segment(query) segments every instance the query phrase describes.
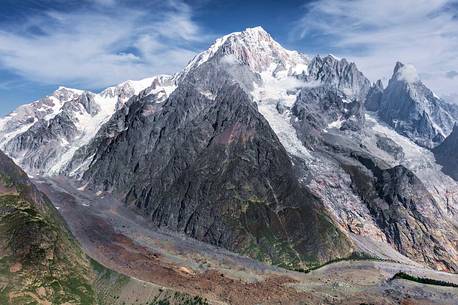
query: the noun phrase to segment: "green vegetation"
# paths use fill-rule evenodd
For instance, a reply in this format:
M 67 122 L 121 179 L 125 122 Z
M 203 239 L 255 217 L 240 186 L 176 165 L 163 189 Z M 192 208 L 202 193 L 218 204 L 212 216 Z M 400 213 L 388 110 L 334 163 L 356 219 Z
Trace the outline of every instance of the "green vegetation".
M 240 253 L 248 256 L 262 262 L 291 270 L 301 271 L 312 270 L 323 266 L 321 259 L 317 257 L 313 250 L 304 250 L 303 246 L 300 239 L 296 239 L 288 237 L 288 229 L 281 218 L 271 210 L 267 202 L 253 196 L 248 200 L 244 201 L 242 205 L 240 222 L 243 226 L 239 228 L 247 237 L 243 242 L 241 248 Z M 316 240 L 327 240 L 323 247 L 340 242 L 345 244 L 345 239 L 341 234 L 328 220 L 324 215 L 317 214 L 317 222 L 322 226 L 321 230 L 318 230 Z M 264 216 L 269 219 L 269 223 L 265 223 L 258 218 Z M 348 257 L 331 261 L 331 262 L 348 259 Z M 234 226 L 241 226 L 233 221 Z M 356 259 L 356 253 L 351 258 Z M 332 241 L 329 236 L 334 236 Z
M 289 242 L 276 237 L 272 230 L 267 229 L 261 232 L 257 238 L 252 238 L 249 244 L 242 252 L 242 254 L 252 257 L 259 261 L 270 264 L 289 269 L 297 268 L 303 264 L 299 255 Z
M 0 245 L 2 256 L 0 260 L 0 304 L 38 304 L 48 302 L 55 304 L 61 304 L 67 302 L 73 304 L 89 305 L 96 304 L 95 295 L 91 285 L 91 280 L 88 276 L 88 265 L 80 249 L 76 247 L 64 229 L 55 221 L 53 217 L 38 210 L 37 206 L 25 200 L 19 195 L 2 194 L 0 198 Z
M 92 259 L 88 259 L 90 260 L 90 264 L 97 277 L 96 282 L 98 281 L 103 282 L 109 282 L 111 286 L 115 286 L 120 287 L 124 286 L 129 281 L 129 277 L 114 271 L 104 266 L 96 261 Z
M 444 281 L 427 278 L 417 277 L 408 274 L 403 272 L 399 272 L 394 275 L 392 279 L 402 279 L 412 281 L 423 284 L 435 285 L 439 286 L 452 287 L 458 288 L 458 285 L 456 284 Z
M 5 187 L 10 188 L 14 187 L 14 183 L 12 179 L 8 176 L 4 175 L 1 173 L 0 174 L 0 183 L 2 183 Z
M 246 255 L 262 262 L 290 269 L 298 268 L 304 265 L 300 256 L 294 248 L 292 242 L 282 236 L 281 230 L 276 230 L 275 225 L 281 227 L 280 221 L 276 215 L 272 213 L 268 216 L 272 217 L 272 224 L 268 225 L 259 221 L 258 216 L 266 213 L 270 213 L 270 208 L 264 199 L 252 195 L 246 200 L 241 202 L 241 217 L 240 221 L 232 221 L 233 225 L 239 228 L 247 237 L 240 251 L 241 254 Z
M 314 270 L 316 270 L 325 266 L 331 264 L 343 261 L 358 261 L 367 260 L 384 261 L 388 261 L 386 260 L 380 259 L 376 257 L 373 257 L 363 252 L 354 252 L 349 256 L 347 257 L 334 259 L 327 262 L 323 264 L 318 264 L 310 266 L 308 269 L 298 268 L 292 270 L 299 272 L 308 273 Z

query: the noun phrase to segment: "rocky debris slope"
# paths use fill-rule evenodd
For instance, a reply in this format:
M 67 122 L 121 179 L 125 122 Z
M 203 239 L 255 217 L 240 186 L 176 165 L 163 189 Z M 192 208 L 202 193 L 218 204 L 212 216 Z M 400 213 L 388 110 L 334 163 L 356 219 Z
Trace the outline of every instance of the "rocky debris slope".
M 24 172 L 10 159 L 0 151 L 0 304 L 44 304 L 105 305 L 120 304 L 131 305 L 140 302 L 148 304 L 170 304 L 179 305 L 192 304 L 209 305 L 205 299 L 175 290 L 137 280 L 111 270 L 87 257 L 73 237 L 67 230 L 68 227 L 46 196 L 35 187 Z
M 446 222 L 437 223 L 436 217 L 444 217 L 440 210 L 435 208 L 437 204 L 419 179 L 413 172 L 401 165 L 387 168 L 376 163 L 374 159 L 366 155 L 360 155 L 353 153 L 353 157 L 359 162 L 344 165 L 352 180 L 352 186 L 357 193 L 367 206 L 371 216 L 385 235 L 387 242 L 393 246 L 396 250 L 415 261 L 443 270 L 457 270 L 458 266 L 456 259 L 457 253 L 453 243 L 453 239 L 457 232 L 454 226 Z M 432 208 L 434 214 L 425 213 L 424 208 Z M 438 244 L 437 240 L 442 240 Z
M 453 241 L 457 233 L 453 220 L 456 215 L 456 199 L 447 194 L 446 200 L 431 195 L 430 191 L 414 173 L 399 163 L 406 159 L 402 147 L 394 140 L 379 133 L 374 134 L 365 127 L 362 132 L 371 134 L 372 142 L 367 146 L 365 137 L 349 137 L 347 131 L 332 129 L 315 138 L 315 142 L 310 143 L 308 135 L 302 136 L 298 128 L 298 137 L 308 144 L 309 156 L 304 158 L 309 188 L 323 201 L 338 223 L 340 223 L 355 240 L 358 245 L 362 238 L 368 245 L 381 242 L 392 247 L 402 254 L 415 261 L 443 270 L 456 270 L 458 266 L 458 252 Z M 389 253 L 385 247 L 370 249 L 364 244 L 363 250 L 374 256 L 406 261 Z M 391 154 L 391 162 L 384 161 L 375 151 Z M 456 183 L 448 186 L 448 190 L 456 189 Z M 435 195 L 440 191 L 433 188 Z M 443 221 L 437 222 L 437 217 Z
M 73 180 L 62 177 L 36 179 L 37 186 L 47 194 L 59 208 L 71 228 L 91 257 L 95 257 L 115 270 L 142 280 L 140 287 L 132 287 L 131 282 L 118 288 L 122 278 L 107 273 L 102 277 L 110 279 L 107 284 L 110 291 L 105 295 L 107 302 L 102 304 L 149 304 L 142 296 L 151 296 L 149 285 L 143 281 L 155 283 L 162 286 L 173 288 L 207 298 L 210 304 L 309 304 L 350 304 L 359 305 L 370 297 L 372 304 L 382 305 L 403 303 L 414 304 L 456 304 L 456 288 L 436 285 L 424 285 L 394 277 L 401 272 L 419 278 L 440 280 L 449 283 L 458 283 L 458 275 L 436 271 L 417 265 L 413 265 L 405 258 L 402 263 L 386 262 L 361 257 L 332 263 L 307 273 L 290 271 L 261 263 L 257 261 L 185 236 L 181 234 L 162 230 L 151 230 L 147 219 L 143 219 L 107 192 L 100 193 L 81 189 Z M 175 304 L 172 298 L 167 298 L 167 289 L 162 289 L 161 297 L 166 297 L 171 304 Z M 114 298 L 111 291 L 115 291 L 120 298 Z M 159 297 L 153 304 L 162 304 Z

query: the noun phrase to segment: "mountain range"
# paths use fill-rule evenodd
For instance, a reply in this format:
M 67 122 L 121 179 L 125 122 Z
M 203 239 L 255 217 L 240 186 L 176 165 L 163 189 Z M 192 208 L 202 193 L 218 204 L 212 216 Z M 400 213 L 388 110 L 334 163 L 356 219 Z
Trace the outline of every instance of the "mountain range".
M 98 93 L 61 87 L 49 96 L 23 106 L 0 120 L 0 148 L 33 178 L 67 177 L 81 189 L 114 196 L 148 221 L 153 228 L 169 230 L 255 259 L 262 262 L 294 270 L 309 270 L 335 260 L 361 257 L 398 262 L 450 272 L 458 272 L 458 211 L 457 136 L 458 106 L 443 101 L 422 83 L 413 66 L 397 62 L 386 88 L 380 80 L 372 84 L 355 64 L 331 55 L 314 57 L 285 49 L 259 26 L 221 37 L 207 50 L 199 54 L 179 73 L 126 82 Z

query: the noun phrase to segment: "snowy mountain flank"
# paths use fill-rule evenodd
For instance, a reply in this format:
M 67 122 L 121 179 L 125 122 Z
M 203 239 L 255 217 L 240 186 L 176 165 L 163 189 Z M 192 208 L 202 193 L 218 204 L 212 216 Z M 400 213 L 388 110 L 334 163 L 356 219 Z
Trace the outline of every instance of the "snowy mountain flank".
M 207 50 L 199 54 L 180 72 L 171 76 L 162 75 L 139 81 L 128 81 L 97 93 L 60 87 L 51 95 L 24 106 L 0 120 L 0 149 L 12 158 L 31 176 L 68 176 L 84 188 L 111 193 L 151 221 L 154 226 L 169 229 L 268 263 L 294 269 L 306 269 L 337 259 L 360 255 L 453 272 L 458 272 L 458 185 L 456 179 L 456 159 L 445 155 L 455 153 L 458 115 L 458 108 L 441 100 L 421 82 L 413 66 L 397 63 L 387 88 L 379 81 L 372 85 L 354 63 L 330 55 L 313 57 L 285 49 L 259 26 L 221 37 Z M 453 172 L 443 170 L 449 161 L 455 166 Z
M 97 94 L 87 91 L 60 87 L 51 95 L 21 107 L 4 118 L 0 120 L 0 148 L 6 152 L 31 175 L 56 174 L 72 159 L 74 154 L 77 149 L 89 143 L 92 138 L 96 135 L 100 127 L 133 96 L 137 95 L 143 90 L 148 88 L 148 94 L 154 94 L 163 100 L 174 90 L 175 86 L 172 77 L 163 75 L 138 81 L 127 81 L 113 87 L 108 88 Z

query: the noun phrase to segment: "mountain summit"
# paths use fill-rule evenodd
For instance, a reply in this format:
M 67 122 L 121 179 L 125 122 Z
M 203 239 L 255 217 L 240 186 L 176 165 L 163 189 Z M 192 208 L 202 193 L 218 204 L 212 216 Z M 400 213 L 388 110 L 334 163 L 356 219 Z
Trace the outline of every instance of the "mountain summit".
M 142 215 L 155 227 L 168 229 L 273 264 L 291 268 L 308 269 L 335 259 L 342 259 L 361 255 L 418 264 L 449 271 L 458 271 L 458 251 L 454 242 L 457 237 L 454 225 L 458 212 L 457 183 L 442 173 L 429 148 L 438 144 L 450 133 L 455 119 L 451 106 L 442 102 L 420 81 L 412 67 L 398 63 L 386 89 L 379 82 L 373 86 L 355 64 L 331 55 L 308 57 L 298 52 L 286 50 L 261 28 L 257 27 L 230 34 L 218 39 L 209 49 L 199 54 L 179 73 L 173 76 L 158 76 L 141 83 L 141 88 L 134 88 L 127 82 L 98 94 L 71 91 L 60 97 L 58 93 L 25 107 L 28 113 L 45 111 L 38 117 L 12 115 L 2 120 L 4 137 L 1 146 L 31 174 L 66 176 L 81 187 L 98 193 L 109 192 Z M 377 115 L 366 112 L 365 105 L 376 111 Z
M 207 50 L 197 55 L 186 67 L 184 71 L 189 71 L 216 57 L 220 60 L 229 64 L 234 64 L 236 63 L 248 66 L 254 72 L 260 73 L 269 69 L 272 69 L 272 65 L 275 65 L 275 69 L 285 71 L 292 73 L 300 73 L 304 71 L 308 62 L 308 58 L 304 55 L 296 51 L 290 51 L 285 49 L 277 42 L 261 27 L 253 27 L 241 32 L 237 32 L 221 37 Z
M 448 105 L 439 98 L 428 88 L 422 83 L 413 65 L 405 65 L 399 62 L 394 67 L 393 75 L 384 91 L 377 108 L 371 107 L 374 110 L 378 111 L 380 118 L 386 122 L 400 133 L 408 137 L 418 144 L 428 148 L 433 148 L 443 141 L 451 132 L 458 117 L 453 115 L 454 113 L 449 111 L 450 105 Z

